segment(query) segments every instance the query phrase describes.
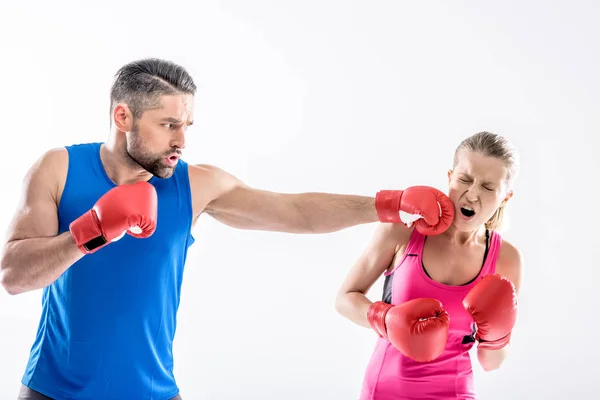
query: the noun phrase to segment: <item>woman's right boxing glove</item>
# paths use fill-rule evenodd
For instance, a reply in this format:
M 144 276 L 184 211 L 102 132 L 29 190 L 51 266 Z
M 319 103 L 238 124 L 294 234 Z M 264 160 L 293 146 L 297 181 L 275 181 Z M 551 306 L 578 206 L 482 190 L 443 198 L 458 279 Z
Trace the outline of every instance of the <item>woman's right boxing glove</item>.
M 417 298 L 398 305 L 393 305 L 379 301 L 372 304 L 368 310 L 368 319 L 371 326 L 381 337 L 388 339 L 393 346 L 406 356 L 421 362 L 432 361 L 442 354 L 446 344 L 450 319 L 448 314 L 438 300 L 427 298 Z

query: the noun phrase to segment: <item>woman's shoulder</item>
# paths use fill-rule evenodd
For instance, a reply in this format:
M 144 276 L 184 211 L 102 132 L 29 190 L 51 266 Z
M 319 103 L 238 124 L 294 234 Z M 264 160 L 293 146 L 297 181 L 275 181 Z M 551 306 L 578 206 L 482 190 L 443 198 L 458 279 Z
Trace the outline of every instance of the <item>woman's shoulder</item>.
M 518 247 L 504 238 L 500 247 L 496 265 L 496 273 L 504 276 L 513 282 L 517 291 L 519 290 L 522 278 L 524 265 L 522 253 Z

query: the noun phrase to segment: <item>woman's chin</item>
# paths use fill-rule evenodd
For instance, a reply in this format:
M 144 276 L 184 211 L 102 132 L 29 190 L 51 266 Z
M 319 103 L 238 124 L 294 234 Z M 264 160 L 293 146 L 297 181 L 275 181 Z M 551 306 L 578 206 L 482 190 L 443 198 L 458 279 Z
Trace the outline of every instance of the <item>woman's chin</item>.
M 474 217 L 468 218 L 460 214 L 454 219 L 453 225 L 458 231 L 465 232 L 469 232 L 477 230 L 481 228 L 484 224 Z

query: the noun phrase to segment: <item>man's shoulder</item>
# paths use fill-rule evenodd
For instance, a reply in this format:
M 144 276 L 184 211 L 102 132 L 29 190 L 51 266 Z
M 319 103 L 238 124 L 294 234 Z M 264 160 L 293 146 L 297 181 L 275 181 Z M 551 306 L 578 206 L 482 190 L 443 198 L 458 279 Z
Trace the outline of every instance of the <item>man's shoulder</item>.
M 188 164 L 187 167 L 190 184 L 193 192 L 199 190 L 205 193 L 214 190 L 218 190 L 218 187 L 221 186 L 225 172 L 221 169 L 215 166 L 206 164 Z
M 215 165 L 207 164 L 199 164 L 189 163 L 190 173 L 211 174 L 212 174 L 216 173 L 220 171 L 224 172 L 225 171 Z
M 61 177 L 65 174 L 71 158 L 74 154 L 78 154 L 81 157 L 85 158 L 91 155 L 93 151 L 98 151 L 102 143 L 100 142 L 83 142 L 54 147 L 50 148 L 43 152 L 34 163 L 33 168 L 38 168 L 40 167 L 56 173 Z
M 68 151 L 67 147 L 54 147 L 56 148 L 51 148 L 45 151 L 38 160 L 37 163 L 42 166 L 47 167 L 68 162 Z
M 214 165 L 206 164 L 188 164 L 188 172 L 191 179 L 196 180 L 207 181 L 211 181 L 216 184 L 225 179 L 230 175 L 224 170 Z
M 229 191 L 234 187 L 242 184 L 237 178 L 223 169 L 214 165 L 206 164 L 188 164 L 188 171 L 192 195 L 196 214 L 198 214 L 203 211 L 207 204 Z
M 41 160 L 48 159 L 57 161 L 63 158 L 68 158 L 69 154 L 79 149 L 81 150 L 86 149 L 98 149 L 103 144 L 100 142 L 85 142 L 83 143 L 76 143 L 64 145 L 63 146 L 50 148 L 43 153 L 40 158 Z
M 65 145 L 61 148 L 65 148 L 67 151 L 82 150 L 92 150 L 94 151 L 99 150 L 103 143 L 104 142 L 82 142 L 78 143 L 73 143 Z

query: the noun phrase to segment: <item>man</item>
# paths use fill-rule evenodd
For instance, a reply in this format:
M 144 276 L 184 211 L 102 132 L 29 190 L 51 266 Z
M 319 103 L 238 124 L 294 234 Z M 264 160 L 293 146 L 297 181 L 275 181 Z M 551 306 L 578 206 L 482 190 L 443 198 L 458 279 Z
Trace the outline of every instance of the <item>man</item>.
M 21 387 L 20 399 L 181 399 L 174 377 L 172 349 L 183 269 L 188 248 L 193 242 L 190 231 L 200 215 L 205 213 L 232 227 L 296 233 L 325 233 L 375 221 L 411 223 L 400 219 L 400 211 L 411 214 L 418 229 L 433 234 L 444 230 L 452 222 L 454 209 L 445 195 L 433 188 L 415 187 L 400 191 L 380 191 L 375 198 L 321 193 L 281 194 L 252 188 L 222 169 L 208 165 L 189 165 L 181 159 L 187 127 L 193 123 L 193 109 L 196 86 L 183 67 L 163 60 L 147 59 L 126 64 L 117 72 L 111 93 L 111 133 L 106 143 L 85 143 L 47 151 L 29 170 L 24 182 L 22 203 L 12 222 L 0 262 L 0 280 L 8 293 L 15 294 L 43 288 L 43 311 Z

